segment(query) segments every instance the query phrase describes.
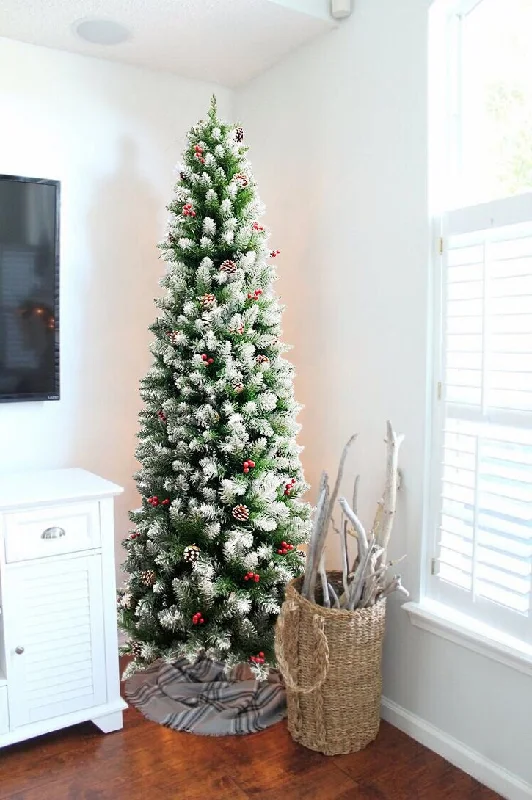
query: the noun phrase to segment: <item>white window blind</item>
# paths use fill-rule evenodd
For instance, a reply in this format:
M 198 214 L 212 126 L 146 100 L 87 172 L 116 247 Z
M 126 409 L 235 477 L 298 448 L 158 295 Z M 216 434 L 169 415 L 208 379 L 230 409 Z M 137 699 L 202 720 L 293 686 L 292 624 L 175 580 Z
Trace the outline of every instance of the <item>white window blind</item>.
M 434 411 L 433 514 L 435 535 L 429 594 L 508 632 L 532 642 L 532 193 L 448 213 L 444 219 L 436 315 L 440 323 L 435 342 L 438 390 Z

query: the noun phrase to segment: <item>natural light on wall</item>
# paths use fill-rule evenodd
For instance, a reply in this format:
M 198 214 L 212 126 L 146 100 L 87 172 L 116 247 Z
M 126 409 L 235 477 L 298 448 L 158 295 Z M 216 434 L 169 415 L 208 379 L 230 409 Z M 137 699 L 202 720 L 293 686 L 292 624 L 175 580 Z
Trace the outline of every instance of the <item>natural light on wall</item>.
M 527 642 L 532 642 L 532 111 L 532 0 L 470 0 L 455 4 L 443 22 L 447 59 L 445 67 L 447 106 L 441 158 L 451 178 L 439 207 L 444 209 L 436 222 L 437 249 L 434 306 L 434 388 L 430 512 L 430 573 L 426 595 Z

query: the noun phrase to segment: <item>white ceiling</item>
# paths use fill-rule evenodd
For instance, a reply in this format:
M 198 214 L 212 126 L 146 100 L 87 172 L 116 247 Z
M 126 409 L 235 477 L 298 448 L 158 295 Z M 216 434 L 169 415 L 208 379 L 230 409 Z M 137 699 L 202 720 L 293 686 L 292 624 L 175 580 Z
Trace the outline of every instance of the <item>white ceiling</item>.
M 327 12 L 328 0 L 0 0 L 0 36 L 76 53 L 174 72 L 182 76 L 210 81 L 232 87 L 240 85 L 271 66 L 293 49 L 334 27 L 334 22 Z M 116 46 L 94 45 L 80 39 L 74 31 L 74 25 L 82 19 L 111 19 L 131 29 L 131 40 Z

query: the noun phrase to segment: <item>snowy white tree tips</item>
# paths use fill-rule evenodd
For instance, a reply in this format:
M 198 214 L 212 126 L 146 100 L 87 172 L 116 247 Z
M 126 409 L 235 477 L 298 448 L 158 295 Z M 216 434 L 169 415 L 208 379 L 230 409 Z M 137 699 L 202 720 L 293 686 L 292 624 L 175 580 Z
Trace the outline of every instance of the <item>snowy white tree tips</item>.
M 219 120 L 214 101 L 207 117 L 190 130 L 169 219 L 167 238 L 159 245 L 167 270 L 162 282 L 165 294 L 157 303 L 160 313 L 151 328 L 155 337 L 151 350 L 154 361 L 140 388 L 145 407 L 140 416 L 137 485 L 143 499 L 142 508 L 132 513 L 139 536 L 125 540 L 128 604 L 120 603 L 121 624 L 129 634 L 135 669 L 157 658 L 197 657 L 201 652 L 232 665 L 247 661 L 260 678 L 274 661 L 273 628 L 287 582 L 303 570 L 295 545 L 308 540 L 310 508 L 299 499 L 306 489 L 296 441 L 298 406 L 293 397 L 293 369 L 283 357 L 285 348 L 280 340 L 281 308 L 273 290 L 276 273 L 266 229 L 259 222 L 263 209 L 242 141 L 244 132 Z M 156 578 L 148 587 L 142 576 L 149 570 Z

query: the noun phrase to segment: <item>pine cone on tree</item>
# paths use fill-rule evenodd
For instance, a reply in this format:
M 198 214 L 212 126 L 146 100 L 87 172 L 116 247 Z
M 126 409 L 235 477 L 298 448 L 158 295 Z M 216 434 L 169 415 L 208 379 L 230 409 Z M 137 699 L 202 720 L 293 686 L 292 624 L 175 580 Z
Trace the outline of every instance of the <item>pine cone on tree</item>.
M 242 127 L 238 126 L 235 130 L 235 138 L 237 142 L 242 142 L 244 138 L 244 132 Z
M 220 266 L 220 271 L 224 272 L 230 275 L 235 273 L 237 269 L 237 265 L 234 261 L 227 259 Z
M 187 562 L 193 562 L 197 561 L 199 557 L 200 549 L 197 545 L 193 544 L 188 546 L 184 549 L 183 558 Z
M 130 651 L 135 659 L 138 660 L 142 659 L 142 655 L 143 647 L 142 643 L 136 640 L 131 640 L 128 642 Z
M 146 570 L 142 572 L 141 577 L 142 582 L 147 586 L 153 586 L 156 581 L 156 573 L 152 570 Z
M 233 517 L 239 521 L 247 521 L 249 518 L 249 510 L 247 506 L 242 504 L 239 504 L 234 507 L 232 511 Z
M 210 293 L 206 293 L 201 297 L 199 298 L 203 308 L 207 310 L 213 308 L 216 304 L 216 298 L 214 294 Z

